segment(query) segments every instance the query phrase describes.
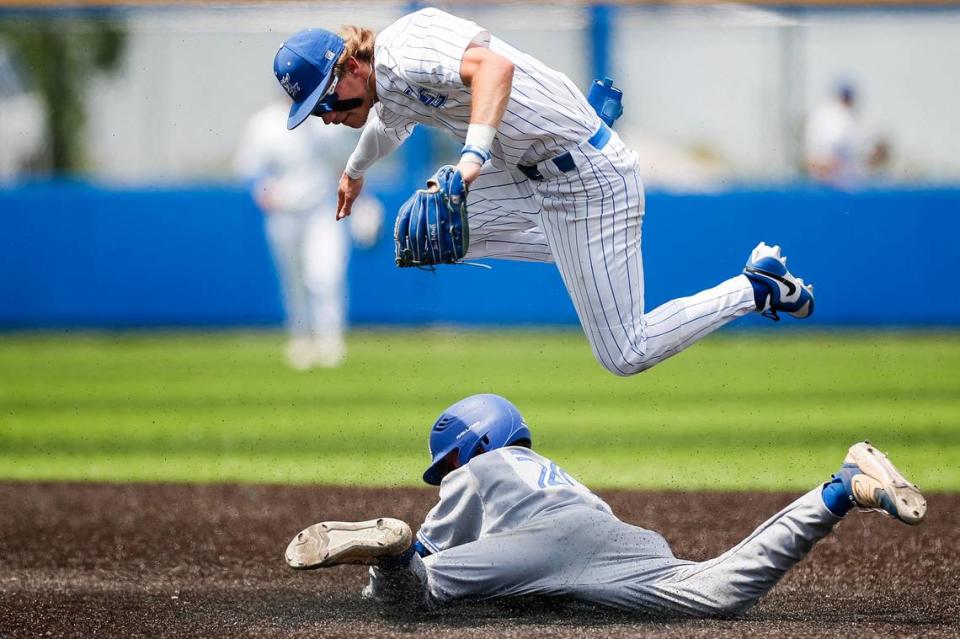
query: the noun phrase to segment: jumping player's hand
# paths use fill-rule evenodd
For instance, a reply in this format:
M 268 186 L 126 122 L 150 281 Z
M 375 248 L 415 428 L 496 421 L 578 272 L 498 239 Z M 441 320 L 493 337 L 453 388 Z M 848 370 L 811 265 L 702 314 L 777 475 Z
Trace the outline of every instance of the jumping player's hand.
M 339 220 L 343 219 L 350 215 L 353 203 L 359 196 L 362 190 L 364 181 L 362 176 L 359 178 L 351 178 L 345 172 L 340 179 L 338 189 L 338 202 L 336 219 Z
M 456 167 L 463 177 L 463 182 L 469 185 L 479 176 L 482 165 L 476 162 L 464 161 L 460 161 Z

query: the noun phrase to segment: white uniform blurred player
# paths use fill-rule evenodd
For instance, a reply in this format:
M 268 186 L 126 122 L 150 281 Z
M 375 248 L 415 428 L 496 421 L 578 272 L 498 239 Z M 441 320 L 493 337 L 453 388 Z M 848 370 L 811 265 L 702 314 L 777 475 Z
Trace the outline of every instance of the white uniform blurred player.
M 747 611 L 823 538 L 853 506 L 878 510 L 913 526 L 925 517 L 926 502 L 915 486 L 906 481 L 881 452 L 865 441 L 851 446 L 842 467 L 830 481 L 811 490 L 766 521 L 740 543 L 719 557 L 699 562 L 677 559 L 661 534 L 619 520 L 608 505 L 552 461 L 532 451 L 532 433 L 514 405 L 497 395 L 475 395 L 450 406 L 434 424 L 430 437 L 432 463 L 424 475 L 425 482 L 440 486 L 439 500 L 413 538 L 410 528 L 400 520 L 385 518 L 363 522 L 325 522 L 305 529 L 290 542 L 285 555 L 288 565 L 299 570 L 349 563 L 373 564 L 364 594 L 381 602 L 415 608 L 468 599 L 488 599 L 530 595 L 563 597 L 651 615 L 708 617 L 736 615 Z
M 403 17 L 377 35 L 358 27 L 343 27 L 342 36 L 320 29 L 309 29 L 286 40 L 275 57 L 274 73 L 293 101 L 286 125 L 292 129 L 316 114 L 327 123 L 365 129 L 340 181 L 338 218 L 347 217 L 362 188 L 364 172 L 408 137 L 418 122 L 443 130 L 464 144 L 458 167 L 470 189 L 468 197 L 470 242 L 467 258 L 487 257 L 556 263 L 597 361 L 616 375 L 632 375 L 652 367 L 735 318 L 759 310 L 775 316 L 778 310 L 803 318 L 813 311 L 812 291 L 786 270 L 779 248 L 760 244 L 751 256 L 747 271 L 693 296 L 674 300 L 648 312 L 644 308 L 644 277 L 640 244 L 645 199 L 636 156 L 600 118 L 574 84 L 564 75 L 502 41 L 477 24 L 435 9 L 424 9 Z
M 356 135 L 314 124 L 289 132 L 283 124 L 287 106 L 277 100 L 256 113 L 249 121 L 236 153 L 235 166 L 237 173 L 250 181 L 254 199 L 265 215 L 266 231 L 282 285 L 290 339 L 286 348 L 286 358 L 292 367 L 302 370 L 316 366 L 335 367 L 345 358 L 345 277 L 350 247 L 346 228 L 335 220 L 335 188 L 343 158 L 348 155 L 356 141 Z M 369 244 L 375 241 L 383 212 L 368 198 L 361 207 L 363 211 L 350 227 L 359 243 Z
M 805 145 L 808 173 L 816 180 L 839 186 L 848 185 L 862 181 L 866 174 L 866 143 L 855 112 L 855 95 L 852 88 L 845 85 L 838 88 L 835 96 L 815 109 L 808 118 L 805 133 Z
M 812 111 L 806 123 L 805 136 L 805 150 L 808 174 L 815 180 L 833 186 L 842 188 L 860 186 L 875 169 L 882 167 L 887 162 L 889 150 L 886 143 L 869 139 L 858 114 L 856 90 L 851 83 L 839 83 L 832 97 Z

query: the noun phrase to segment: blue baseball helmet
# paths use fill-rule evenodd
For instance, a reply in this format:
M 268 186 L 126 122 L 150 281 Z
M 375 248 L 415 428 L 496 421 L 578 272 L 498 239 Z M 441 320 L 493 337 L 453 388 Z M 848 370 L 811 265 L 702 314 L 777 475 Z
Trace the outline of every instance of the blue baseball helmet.
M 295 129 L 315 111 L 326 112 L 332 110 L 332 104 L 336 97 L 334 93 L 336 82 L 334 67 L 345 47 L 345 42 L 339 35 L 323 29 L 307 29 L 296 34 L 282 44 L 274 59 L 274 73 L 278 81 L 293 101 L 288 118 L 287 129 Z
M 493 394 L 479 394 L 465 398 L 446 409 L 435 422 L 431 431 L 429 442 L 432 463 L 423 476 L 425 482 L 432 485 L 439 485 L 444 475 L 444 460 L 453 450 L 458 450 L 458 458 L 461 465 L 466 464 L 475 455 L 514 444 L 523 440 L 529 446 L 532 442 L 531 433 L 518 410 L 513 404 L 504 398 Z

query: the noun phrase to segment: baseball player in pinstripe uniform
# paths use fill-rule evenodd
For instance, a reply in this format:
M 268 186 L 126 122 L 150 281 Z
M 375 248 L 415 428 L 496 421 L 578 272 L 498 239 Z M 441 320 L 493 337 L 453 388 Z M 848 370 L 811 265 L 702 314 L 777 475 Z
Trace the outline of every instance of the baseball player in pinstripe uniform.
M 318 28 L 300 32 L 283 43 L 275 59 L 275 74 L 293 101 L 287 125 L 293 129 L 313 113 L 326 123 L 365 128 L 339 183 L 338 219 L 348 215 L 362 188 L 364 171 L 407 139 L 418 122 L 447 132 L 464 144 L 457 168 L 468 188 L 469 258 L 486 257 L 556 263 L 597 361 L 616 375 L 632 375 L 652 367 L 735 318 L 757 310 L 777 320 L 780 311 L 803 319 L 813 313 L 813 290 L 789 272 L 778 247 L 760 243 L 751 254 L 743 273 L 690 297 L 676 299 L 650 311 L 645 310 L 641 242 L 644 196 L 636 154 L 605 124 L 574 84 L 564 75 L 502 41 L 474 23 L 435 9 L 424 9 L 402 17 L 377 35 L 358 27 L 344 27 L 338 35 Z
M 854 507 L 876 510 L 907 524 L 919 524 L 926 515 L 926 502 L 916 487 L 905 479 L 886 457 L 867 441 L 852 445 L 838 473 L 775 514 L 733 548 L 718 557 L 700 562 L 677 559 L 661 534 L 620 521 L 607 504 L 552 461 L 532 451 L 532 433 L 514 405 L 497 395 L 475 395 L 450 406 L 434 424 L 429 438 L 432 461 L 423 478 L 427 483 L 440 486 L 439 502 L 431 509 L 415 537 L 404 521 L 384 518 L 363 522 L 324 522 L 301 531 L 289 544 L 284 558 L 293 569 L 317 568 L 346 563 L 371 564 L 370 581 L 363 594 L 383 602 L 416 607 L 431 607 L 451 601 L 541 595 L 564 597 L 640 613 L 699 617 L 739 615 L 750 608 Z

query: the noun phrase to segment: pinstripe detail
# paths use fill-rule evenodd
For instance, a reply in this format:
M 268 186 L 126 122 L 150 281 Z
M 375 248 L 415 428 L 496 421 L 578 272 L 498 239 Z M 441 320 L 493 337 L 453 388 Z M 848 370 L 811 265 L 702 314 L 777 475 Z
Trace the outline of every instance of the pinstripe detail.
M 587 145 L 580 145 L 573 154 L 578 168 L 565 181 L 562 177 L 534 184 L 543 205 L 544 228 L 560 270 L 597 359 L 612 372 L 621 375 L 635 374 L 675 354 L 732 319 L 754 310 L 752 289 L 746 279 L 739 276 L 694 296 L 671 301 L 643 315 L 643 275 L 640 249 L 643 195 L 632 154 L 617 139 L 600 152 Z
M 588 230 L 581 238 L 581 228 L 587 226 L 586 221 L 590 218 L 591 202 L 587 200 L 581 204 L 584 215 L 578 219 L 578 201 L 573 201 L 569 203 L 557 197 L 558 207 L 551 207 L 552 202 L 546 201 L 542 215 L 545 228 L 555 226 L 558 232 L 564 236 L 569 253 L 565 253 L 561 247 L 553 246 L 557 264 L 568 290 L 574 288 L 574 305 L 596 356 L 606 367 L 621 375 L 628 373 L 616 365 L 606 341 L 602 335 L 598 337 L 594 332 L 596 324 L 593 318 L 596 312 L 593 302 L 598 302 L 605 320 L 606 311 L 596 278 L 593 260 L 592 235 Z M 575 174 L 581 185 L 580 192 L 587 192 L 588 188 L 582 173 L 578 168 Z M 589 277 L 593 284 L 594 297 L 591 292 L 584 263 L 589 267 Z M 550 183 L 538 183 L 538 190 L 548 190 Z M 568 232 L 572 226 L 574 235 L 572 244 Z M 559 208 L 559 217 L 550 208 Z M 571 180 L 569 195 L 574 194 Z M 587 252 L 587 260 L 583 257 L 582 248 Z M 570 273 L 570 266 L 574 267 L 574 273 Z
M 634 330 L 625 336 L 629 343 L 629 349 L 640 358 L 644 358 L 644 347 L 636 344 L 637 340 L 643 341 L 643 328 L 637 319 L 643 315 L 642 300 L 642 283 L 638 295 L 635 294 L 634 285 L 630 277 L 630 266 L 632 261 L 641 257 L 638 245 L 634 255 L 630 254 L 629 247 L 625 242 L 623 262 L 626 268 L 626 284 L 625 289 L 629 294 L 628 306 L 631 318 L 630 325 Z M 623 189 L 619 191 L 615 189 L 607 176 L 602 171 L 598 171 L 594 160 L 588 156 L 586 158 L 593 172 L 595 181 L 599 183 L 601 179 L 606 183 L 600 187 L 607 186 L 603 190 L 605 199 L 607 199 L 606 193 L 626 193 L 624 224 L 624 234 L 626 234 L 628 224 L 631 218 L 640 219 L 639 206 L 640 202 L 638 196 L 626 189 L 625 179 Z M 617 310 L 619 325 L 625 327 L 621 305 L 616 292 L 622 289 L 614 284 L 610 274 L 610 261 L 616 262 L 616 219 L 612 220 L 611 256 L 607 256 L 603 243 L 602 222 L 600 232 L 606 274 Z M 611 170 L 622 178 L 615 165 L 600 153 L 600 157 L 605 159 Z M 632 358 L 624 353 L 624 345 L 620 343 L 621 356 L 628 362 Z M 614 200 L 614 217 L 619 210 Z M 637 214 L 632 214 L 635 209 Z
M 375 50 L 377 92 L 383 112 L 381 118 L 386 126 L 396 128 L 413 120 L 445 130 L 462 143 L 465 139 L 472 95 L 458 77 L 463 54 L 468 44 L 486 32 L 475 24 L 435 9 L 423 9 L 400 19 L 377 35 Z M 529 164 L 558 154 L 589 136 L 600 121 L 567 77 L 494 37 L 489 37 L 489 48 L 510 59 L 515 65 L 513 89 L 492 153 L 501 165 Z M 444 106 L 437 108 L 422 103 L 416 93 L 420 87 L 445 96 Z M 558 104 L 557 96 L 569 96 Z

